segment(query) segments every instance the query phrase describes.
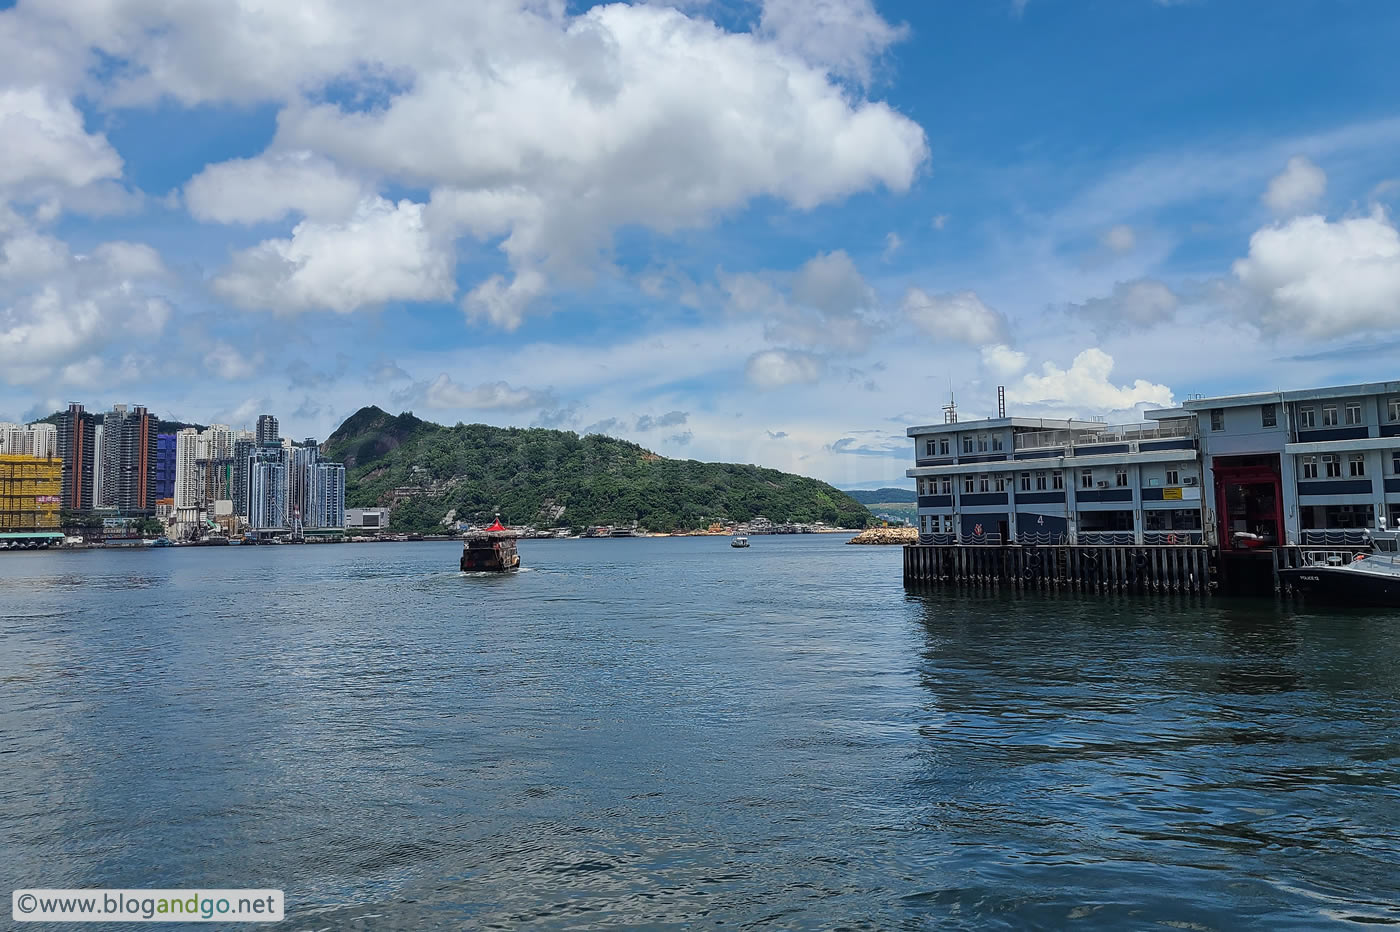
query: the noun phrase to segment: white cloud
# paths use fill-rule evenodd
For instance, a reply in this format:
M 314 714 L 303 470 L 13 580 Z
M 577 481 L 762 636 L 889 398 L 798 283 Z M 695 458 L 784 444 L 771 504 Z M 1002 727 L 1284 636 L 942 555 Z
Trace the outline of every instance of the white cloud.
M 794 275 L 789 296 L 784 296 L 766 278 L 750 274 L 721 277 L 721 286 L 728 295 L 730 309 L 737 313 L 756 316 L 765 321 L 765 336 L 772 342 L 800 348 L 864 352 L 877 328 L 876 295 L 846 252 L 839 250 L 809 259 Z
M 265 155 L 250 159 L 236 159 L 208 166 L 188 182 L 184 189 L 184 201 L 193 216 L 204 221 L 249 224 L 280 219 L 292 211 L 314 219 L 342 220 L 353 212 L 363 197 L 363 187 L 359 182 L 346 176 L 329 160 L 309 152 L 298 151 Z
M 869 82 L 872 62 L 890 45 L 904 38 L 908 33 L 907 27 L 891 25 L 880 16 L 869 0 L 764 0 L 760 24 L 761 31 L 772 36 L 778 45 L 799 55 L 806 61 L 821 65 L 836 73 L 865 82 Z
M 1006 378 L 1016 374 L 1024 369 L 1028 360 L 1027 354 L 1014 350 L 1003 344 L 996 344 L 981 347 L 981 358 L 984 365 L 1000 378 Z
M 896 232 L 890 232 L 886 235 L 885 242 L 885 247 L 882 254 L 882 258 L 887 262 L 903 247 L 903 240 Z
M 1312 207 L 1325 193 L 1327 179 L 1324 171 L 1305 156 L 1290 157 L 1285 170 L 1271 180 L 1262 200 L 1271 209 L 1278 213 L 1292 213 Z
M 1233 263 L 1234 276 L 1258 301 L 1257 312 L 1265 329 L 1272 332 L 1296 332 L 1315 337 L 1336 336 L 1366 329 L 1400 329 L 1400 234 L 1385 212 L 1378 208 L 1372 214 L 1330 222 L 1321 216 L 1305 216 L 1259 230 L 1251 237 L 1248 256 Z
M 1008 339 L 1007 321 L 1003 314 L 985 305 L 975 292 L 969 291 L 933 296 L 917 288 L 909 288 L 904 297 L 902 307 L 909 320 L 930 335 L 940 340 L 977 345 L 1006 343 Z
M 255 354 L 251 357 L 245 356 L 227 342 L 217 342 L 205 355 L 204 362 L 220 378 L 226 380 L 242 380 L 250 378 L 257 374 L 263 358 L 261 354 Z
M 803 352 L 787 350 L 767 350 L 755 354 L 749 358 L 746 368 L 746 375 L 751 384 L 761 389 L 772 389 L 794 384 L 817 382 L 825 372 L 825 364 L 819 357 Z
M 1071 305 L 1071 309 L 1091 320 L 1099 327 L 1106 329 L 1148 328 L 1170 320 L 1177 309 L 1179 301 L 1175 293 L 1162 282 L 1151 279 L 1139 279 L 1133 281 L 1116 283 L 1108 296 L 1091 298 L 1078 305 Z
M 932 219 L 931 224 L 934 229 L 940 231 L 946 228 L 949 217 L 947 214 L 938 214 Z
M 1117 225 L 1108 230 L 1103 236 L 1101 241 L 1106 247 L 1115 252 L 1120 253 L 1132 252 L 1136 245 L 1136 234 L 1132 227 L 1125 225 Z
M 1079 353 L 1068 369 L 1062 369 L 1047 361 L 1043 364 L 1041 374 L 1028 373 L 1017 383 L 1007 388 L 1007 400 L 1012 403 L 1056 411 L 1068 415 L 1085 416 L 1129 411 L 1145 407 L 1171 407 L 1174 395 L 1167 386 L 1139 379 L 1128 385 L 1115 385 L 1109 378 L 1115 364 L 1113 358 L 1099 348 L 1089 348 Z
M 515 412 L 554 405 L 556 401 L 551 393 L 524 388 L 516 388 L 503 381 L 483 383 L 474 387 L 462 386 L 444 372 L 431 382 L 411 389 L 405 401 L 417 396 L 430 409 L 467 409 L 481 411 L 502 411 Z
M 469 319 L 486 321 L 505 330 L 512 331 L 518 328 L 531 304 L 547 291 L 547 283 L 543 275 L 533 268 L 519 271 L 509 283 L 502 275 L 492 276 L 470 291 L 463 301 L 463 307 Z
M 103 135 L 86 133 L 81 115 L 69 100 L 42 88 L 0 88 L 0 136 L 5 151 L 0 160 L 0 188 L 11 188 L 22 194 L 32 195 L 34 188 L 49 185 L 78 188 L 103 180 L 121 176 L 122 161 Z
M 304 220 L 293 229 L 291 239 L 271 239 L 235 255 L 231 267 L 214 280 L 214 290 L 241 306 L 288 313 L 326 308 L 342 314 L 391 301 L 425 301 L 450 299 L 455 289 L 452 248 L 425 228 L 422 205 L 406 200 L 394 204 L 379 197 L 362 202 L 351 218 L 338 224 Z
M 12 232 L 0 240 L 0 380 L 10 384 L 39 384 L 56 377 L 73 384 L 82 373 L 104 372 L 105 354 L 125 338 L 136 338 L 147 343 L 161 332 L 171 312 L 168 304 L 152 290 L 168 276 L 157 254 L 145 245 L 121 242 L 102 243 L 89 255 L 74 255 L 63 241 L 36 233 L 21 223 L 7 225 Z

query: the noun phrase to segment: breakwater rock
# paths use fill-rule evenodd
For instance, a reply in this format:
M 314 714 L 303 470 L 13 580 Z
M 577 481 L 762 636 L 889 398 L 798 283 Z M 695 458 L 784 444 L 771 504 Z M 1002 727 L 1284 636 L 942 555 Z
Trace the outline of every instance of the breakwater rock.
M 918 533 L 916 528 L 910 527 L 883 527 L 881 528 L 868 528 L 847 542 L 849 544 L 878 545 L 898 545 L 911 544 L 917 542 Z

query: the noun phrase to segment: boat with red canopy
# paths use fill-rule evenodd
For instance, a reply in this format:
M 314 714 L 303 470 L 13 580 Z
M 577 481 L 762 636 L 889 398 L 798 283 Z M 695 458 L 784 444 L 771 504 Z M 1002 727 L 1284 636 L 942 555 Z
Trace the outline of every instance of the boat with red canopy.
M 502 525 L 498 516 L 493 524 L 483 530 L 469 533 L 465 540 L 460 565 L 462 572 L 503 572 L 519 568 L 520 561 L 516 546 L 516 533 Z

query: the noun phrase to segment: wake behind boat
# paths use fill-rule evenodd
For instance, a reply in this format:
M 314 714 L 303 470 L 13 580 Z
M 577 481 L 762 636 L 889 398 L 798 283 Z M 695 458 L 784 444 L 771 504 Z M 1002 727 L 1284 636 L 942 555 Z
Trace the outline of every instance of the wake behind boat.
M 464 572 L 503 572 L 519 568 L 520 562 L 516 545 L 516 534 L 503 526 L 498 517 L 492 525 L 481 531 L 470 533 L 465 540 L 459 569 Z
M 1400 536 L 1397 532 L 1381 530 L 1370 534 L 1371 552 L 1353 554 L 1328 551 L 1308 551 L 1303 554 L 1304 565 L 1279 571 L 1280 581 L 1303 595 L 1304 599 L 1343 605 L 1361 605 L 1395 607 L 1400 608 Z

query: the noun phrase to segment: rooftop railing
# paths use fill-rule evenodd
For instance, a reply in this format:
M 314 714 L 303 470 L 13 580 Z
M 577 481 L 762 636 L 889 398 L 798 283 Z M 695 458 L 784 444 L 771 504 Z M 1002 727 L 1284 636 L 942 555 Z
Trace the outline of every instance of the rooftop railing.
M 1027 450 L 1075 447 L 1111 443 L 1125 443 L 1134 444 L 1144 441 L 1181 438 L 1194 436 L 1194 427 L 1190 422 L 1176 423 L 1167 422 L 1159 424 L 1143 424 L 1108 426 L 1095 430 L 1075 430 L 1061 429 L 1018 432 L 1014 438 L 1014 450 Z

